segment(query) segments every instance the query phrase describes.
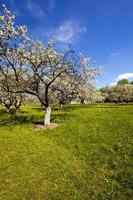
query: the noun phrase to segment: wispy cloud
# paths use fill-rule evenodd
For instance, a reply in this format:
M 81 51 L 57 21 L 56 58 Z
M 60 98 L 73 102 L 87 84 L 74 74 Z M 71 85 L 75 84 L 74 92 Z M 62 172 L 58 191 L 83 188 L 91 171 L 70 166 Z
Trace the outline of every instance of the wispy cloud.
M 27 3 L 27 8 L 30 12 L 32 15 L 32 16 L 37 17 L 43 17 L 45 15 L 43 9 L 36 3 L 32 0 L 28 0 Z
M 110 84 L 112 86 L 116 85 L 118 81 L 119 81 L 123 79 L 128 79 L 133 78 L 133 73 L 123 73 L 125 74 L 121 74 L 117 76 L 114 82 Z
M 116 52 L 112 52 L 108 55 L 111 57 L 115 57 L 119 55 L 121 53 L 117 51 Z
M 53 37 L 59 42 L 65 43 L 69 43 L 73 44 L 74 43 L 79 39 L 81 35 L 87 31 L 87 28 L 85 26 L 81 26 L 79 23 L 74 20 L 68 20 L 64 22 L 57 27 L 53 28 L 48 32 L 49 36 Z

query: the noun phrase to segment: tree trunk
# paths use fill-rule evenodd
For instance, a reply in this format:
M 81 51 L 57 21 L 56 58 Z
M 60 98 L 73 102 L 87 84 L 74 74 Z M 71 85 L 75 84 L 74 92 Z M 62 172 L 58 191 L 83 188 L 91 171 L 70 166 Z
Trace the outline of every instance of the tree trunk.
M 15 113 L 18 114 L 20 110 L 18 109 L 20 108 L 16 108 Z
M 115 103 L 118 108 L 118 102 L 115 102 Z
M 5 105 L 7 113 L 11 112 L 10 111 L 10 106 L 5 104 L 4 107 Z
M 8 108 L 6 110 L 8 114 L 10 111 L 10 109 Z
M 50 120 L 51 112 L 51 108 L 50 107 L 46 107 L 45 110 L 44 124 L 45 126 L 49 126 L 50 124 Z
M 60 103 L 60 109 L 63 109 L 63 105 L 64 104 Z

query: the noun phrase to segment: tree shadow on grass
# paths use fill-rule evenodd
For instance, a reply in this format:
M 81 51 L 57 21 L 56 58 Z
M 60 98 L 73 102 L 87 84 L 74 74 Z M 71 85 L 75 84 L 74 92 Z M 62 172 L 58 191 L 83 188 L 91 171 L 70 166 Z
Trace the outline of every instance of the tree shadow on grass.
M 107 104 L 108 105 L 104 104 L 98 104 L 92 103 L 94 104 L 70 104 L 66 105 L 68 104 L 64 105 L 61 109 L 59 106 L 52 107 L 52 111 L 68 111 L 77 110 L 89 108 L 93 109 L 96 108 L 112 108 L 119 107 L 119 104 L 117 107 L 114 103 L 113 105 Z M 30 109 L 33 109 L 31 110 L 41 111 L 45 111 L 45 108 L 41 107 L 34 107 Z
M 57 105 L 52 107 L 52 111 L 70 111 L 68 110 L 72 111 L 70 110 L 76 110 L 82 108 L 80 109 L 85 108 L 90 106 L 92 105 L 86 104 L 82 104 L 84 105 L 78 104 L 65 104 L 61 109 L 60 106 Z M 45 108 L 43 107 L 34 107 L 30 109 L 33 109 L 31 110 L 41 111 L 45 111 Z
M 7 112 L 7 110 L 3 108 L 1 108 L 0 111 L 0 117 L 2 115 L 15 114 L 15 109 L 11 108 L 9 112 Z
M 70 105 L 65 105 L 62 109 L 62 110 L 67 111 L 75 110 L 86 109 L 86 108 L 91 109 L 89 108 L 94 109 L 95 107 L 95 109 L 99 108 L 103 108 L 101 109 L 106 108 L 116 108 L 120 106 L 121 106 L 121 104 L 117 106 L 118 105 L 112 104 L 114 105 L 108 104 L 109 105 L 103 104 L 98 104 L 94 103 L 92 104 L 86 104 L 80 105 L 82 104 Z M 126 105 L 125 103 L 124 105 Z
M 1 108 L 0 111 L 0 117 L 2 115 L 15 114 L 16 112 L 17 111 L 13 108 L 12 107 L 8 113 L 7 110 L 5 108 Z M 25 114 L 23 113 L 28 113 L 28 111 L 19 110 L 19 113 Z
M 5 114 L 1 115 L 0 116 L 0 126 L 10 126 L 24 124 L 34 124 L 32 125 L 39 124 L 43 124 L 44 122 L 44 115 L 39 115 L 33 114 L 35 115 L 28 113 L 30 114 L 24 113 L 20 113 L 16 115 L 13 113 L 7 113 L 4 111 L 2 112 Z M 51 118 L 51 122 L 61 123 L 74 117 L 74 116 L 76 116 L 71 113 L 52 113 Z
M 51 121 L 55 121 L 58 122 L 56 121 L 63 122 L 67 120 L 70 120 L 76 116 L 77 115 L 70 113 L 72 114 L 68 113 L 62 113 L 58 114 L 53 114 L 51 117 Z
M 7 113 L 1 117 L 0 118 L 0 126 L 9 126 L 23 124 L 30 124 L 42 121 L 43 117 L 42 119 L 42 116 L 33 115 L 19 114 L 15 115 L 10 113 L 11 114 Z
M 0 109 L 0 116 L 8 113 L 7 112 L 5 109 Z
M 34 110 L 39 111 L 45 111 L 45 108 L 41 107 L 33 107 L 30 109 Z

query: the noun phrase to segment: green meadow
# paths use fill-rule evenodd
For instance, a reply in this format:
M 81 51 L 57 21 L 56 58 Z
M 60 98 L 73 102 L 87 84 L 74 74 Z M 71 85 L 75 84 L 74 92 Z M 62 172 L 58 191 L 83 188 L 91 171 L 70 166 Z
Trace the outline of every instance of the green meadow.
M 133 112 L 133 105 L 122 105 L 116 106 L 113 104 L 98 104 L 94 105 L 67 105 L 62 110 L 55 108 L 52 113 L 52 122 L 60 124 L 57 128 L 51 129 L 36 129 L 35 124 L 43 123 L 44 113 L 40 106 L 22 106 L 19 114 L 7 113 L 3 107 L 0 107 L 0 152 L 1 156 L 0 163 L 0 200 L 75 200 L 128 200 L 133 199 Z

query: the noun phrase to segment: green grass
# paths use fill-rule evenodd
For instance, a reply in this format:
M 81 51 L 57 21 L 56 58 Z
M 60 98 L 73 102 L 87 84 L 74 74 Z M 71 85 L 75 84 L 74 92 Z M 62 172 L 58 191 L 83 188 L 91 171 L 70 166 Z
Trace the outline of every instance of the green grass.
M 112 104 L 101 104 L 97 105 L 86 105 L 82 106 L 78 105 L 67 106 L 62 110 L 54 110 L 52 114 L 52 121 L 60 124 L 60 126 L 51 130 L 38 130 L 34 129 L 34 124 L 43 122 L 43 111 L 38 107 L 25 106 L 21 108 L 21 112 L 16 116 L 12 114 L 7 114 L 1 106 L 0 111 L 0 151 L 1 155 L 0 168 L 0 200 L 59 200 L 128 200 L 133 198 L 133 142 L 132 138 L 133 134 L 133 105 L 121 105 L 117 107 Z

